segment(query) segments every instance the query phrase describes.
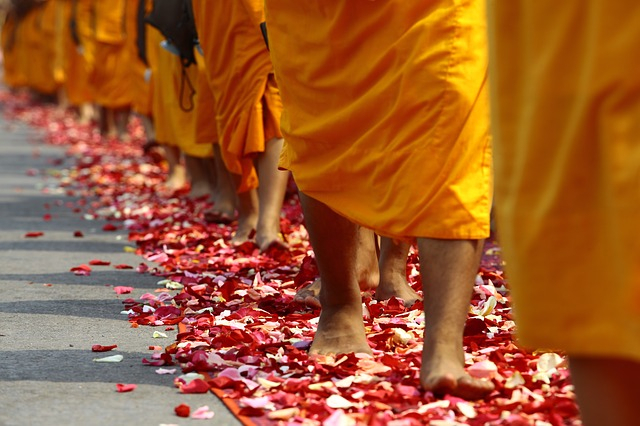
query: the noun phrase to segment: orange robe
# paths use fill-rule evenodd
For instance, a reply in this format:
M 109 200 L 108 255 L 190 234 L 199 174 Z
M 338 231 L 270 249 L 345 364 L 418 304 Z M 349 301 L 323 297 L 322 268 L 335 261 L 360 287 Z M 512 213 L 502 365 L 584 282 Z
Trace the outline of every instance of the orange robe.
M 69 21 L 71 13 L 71 0 L 50 0 L 55 6 L 55 26 L 54 51 L 55 55 L 53 67 L 54 79 L 59 86 L 63 86 L 66 79 L 65 64 L 67 60 L 67 55 L 66 44 L 67 40 L 70 36 L 69 25 Z
M 197 90 L 197 103 L 195 109 L 196 118 L 195 129 L 195 143 L 200 144 L 212 144 L 218 142 L 217 128 L 215 120 L 214 97 L 212 89 L 206 76 L 206 69 L 203 56 L 196 52 L 197 65 L 199 74 Z
M 146 64 L 140 59 L 137 45 L 138 31 L 138 9 L 141 1 L 145 3 L 145 10 L 150 11 L 152 2 L 147 0 L 128 0 L 126 10 L 126 17 L 127 47 L 129 50 L 129 76 L 131 80 L 130 84 L 132 101 L 132 109 L 137 113 L 146 116 L 151 116 L 152 112 L 151 93 L 151 87 L 150 80 L 146 77 L 148 73 L 148 64 Z
M 292 171 L 296 183 L 303 192 L 354 222 L 395 238 L 481 239 L 488 236 L 491 198 L 491 157 L 487 87 L 486 83 L 488 62 L 486 47 L 484 0 L 467 0 L 458 2 L 389 0 L 381 1 L 295 2 L 284 0 L 266 0 L 267 22 L 274 68 L 285 107 L 281 126 L 286 139 L 280 166 Z
M 8 13 L 1 32 L 2 51 L 4 60 L 4 69 L 3 78 L 6 85 L 13 88 L 24 86 L 27 82 L 27 78 L 23 70 L 20 66 L 19 61 L 20 52 L 23 47 L 19 33 L 19 23 L 13 13 Z
M 24 38 L 25 43 L 22 67 L 26 73 L 28 86 L 39 93 L 50 95 L 55 94 L 59 85 L 55 80 L 54 72 L 55 56 L 55 14 L 56 6 L 54 0 L 47 0 L 43 5 L 33 8 L 21 22 L 21 33 Z
M 640 200 L 640 77 L 636 71 L 640 66 L 640 9 L 632 0 L 613 2 L 602 0 L 588 1 L 511 0 L 489 2 L 492 59 L 491 80 L 496 146 L 496 209 L 500 238 L 511 288 L 520 341 L 529 347 L 562 349 L 575 356 L 624 358 L 640 362 Z
M 130 75 L 129 71 L 130 51 L 126 45 L 126 36 L 125 20 L 126 0 L 93 0 L 93 7 L 95 23 L 95 65 L 93 71 L 92 82 L 96 97 L 96 103 L 106 108 L 123 108 L 129 106 L 132 102 L 130 86 Z
M 278 90 L 272 75 L 273 68 L 258 25 L 263 19 L 263 0 L 193 0 L 194 12 L 200 41 L 204 54 L 207 77 L 214 96 L 214 108 L 220 147 L 223 160 L 229 171 L 242 177 L 238 192 L 258 187 L 258 178 L 253 162 L 255 154 L 264 151 L 266 141 L 281 136 L 279 127 L 282 108 Z
M 57 0 L 62 2 L 69 11 L 64 11 L 66 15 L 62 30 L 63 67 L 64 79 L 63 86 L 70 104 L 76 106 L 92 102 L 94 98 L 93 90 L 90 84 L 90 78 L 92 71 L 93 42 L 91 38 L 90 17 L 88 13 L 90 0 L 78 0 L 74 11 L 72 6 L 73 0 Z M 74 42 L 69 26 L 71 17 L 75 13 L 77 32 L 80 39 L 80 46 Z
M 196 144 L 196 116 L 195 109 L 198 102 L 196 93 L 193 98 L 189 84 L 195 89 L 198 84 L 198 68 L 195 64 L 185 69 L 186 74 L 184 80 L 182 74 L 182 68 L 179 57 L 160 47 L 160 42 L 165 39 L 159 31 L 148 25 L 147 30 L 147 41 L 148 51 L 155 50 L 152 56 L 151 69 L 153 82 L 152 109 L 157 142 L 171 146 L 177 146 L 183 152 L 188 155 L 200 158 L 212 157 L 213 152 L 212 145 Z

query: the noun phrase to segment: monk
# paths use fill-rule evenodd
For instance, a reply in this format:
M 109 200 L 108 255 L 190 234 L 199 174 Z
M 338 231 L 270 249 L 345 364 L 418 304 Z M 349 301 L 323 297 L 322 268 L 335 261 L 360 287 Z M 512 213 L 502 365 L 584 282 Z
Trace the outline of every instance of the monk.
M 236 204 L 236 197 L 233 180 L 221 157 L 217 127 L 215 120 L 215 98 L 207 76 L 204 57 L 198 52 L 196 56 L 199 75 L 198 79 L 195 132 L 196 143 L 209 145 L 213 147 L 214 157 L 200 163 L 200 169 L 204 175 L 210 174 L 210 179 L 207 186 L 203 188 L 203 193 L 209 196 L 213 206 L 204 212 L 205 221 L 216 223 L 230 223 L 234 220 Z
M 138 116 L 144 128 L 147 140 L 155 140 L 152 118 L 152 93 L 148 55 L 152 55 L 154 51 L 146 49 L 146 28 L 144 22 L 144 17 L 152 9 L 151 0 L 129 0 L 126 5 L 125 16 L 127 38 L 126 39 L 126 46 L 129 51 L 129 76 L 131 80 L 131 94 L 132 101 L 131 106 L 132 112 Z
M 13 8 L 9 7 L 6 13 L 1 35 L 2 37 L 3 73 L 3 79 L 5 84 L 12 89 L 16 89 L 20 87 L 24 87 L 27 83 L 27 78 L 25 72 L 19 65 L 20 50 L 21 46 L 19 32 L 19 22 L 17 14 Z
M 32 8 L 20 22 L 20 36 L 23 41 L 21 56 L 22 68 L 26 74 L 28 87 L 37 93 L 53 99 L 57 93 L 59 86 L 55 79 L 54 71 L 55 57 L 55 12 L 56 6 L 54 0 L 39 2 L 37 7 Z
M 232 241 L 239 243 L 248 241 L 255 232 L 255 242 L 262 251 L 273 245 L 283 246 L 280 230 L 280 216 L 289 174 L 277 169 L 278 157 L 283 143 L 280 128 L 281 103 L 278 89 L 275 83 L 271 61 L 259 27 L 263 19 L 263 0 L 224 0 L 218 1 L 194 0 L 193 4 L 200 43 L 204 54 L 206 73 L 213 94 L 220 154 L 225 165 L 234 178 L 237 194 L 238 226 Z
M 198 85 L 198 80 L 203 77 L 195 64 L 183 69 L 180 57 L 162 48 L 160 44 L 165 38 L 156 28 L 147 25 L 147 49 L 149 53 L 152 83 L 152 114 L 154 119 L 155 137 L 158 143 L 163 146 L 169 168 L 164 190 L 170 193 L 189 185 L 203 192 L 195 196 L 207 195 L 211 182 L 205 182 L 203 190 L 198 180 L 211 181 L 211 168 L 201 163 L 210 164 L 213 153 L 212 143 L 197 143 L 196 134 L 196 109 L 199 103 L 199 95 L 195 89 Z
M 126 45 L 126 0 L 92 0 L 94 21 L 95 57 L 95 65 L 93 69 L 92 84 L 95 90 L 96 102 L 100 108 L 100 130 L 103 135 L 109 137 L 116 137 L 125 140 L 129 138 L 127 127 L 131 103 L 130 76 L 129 70 L 130 52 Z
M 79 125 L 89 125 L 95 117 L 94 103 L 95 99 L 95 93 L 91 83 L 91 77 L 93 73 L 95 45 L 93 37 L 91 4 L 92 0 L 62 0 L 63 3 L 68 3 L 70 8 L 68 20 L 63 27 L 64 75 L 65 75 L 63 87 L 69 103 L 77 112 Z
M 519 341 L 527 347 L 563 350 L 568 354 L 570 372 L 585 426 L 609 425 L 630 426 L 638 424 L 637 404 L 640 399 L 640 233 L 640 87 L 638 46 L 640 42 L 640 10 L 632 0 L 594 1 L 567 0 L 562 2 L 513 0 L 489 2 L 491 46 L 491 81 L 496 153 L 496 218 L 511 288 Z
M 333 2 L 292 2 L 284 0 L 266 0 L 267 26 L 275 73 L 285 107 L 281 123 L 285 141 L 280 165 L 291 171 L 301 193 L 301 199 L 322 282 L 320 300 L 322 308 L 310 354 L 370 353 L 362 318 L 361 296 L 355 266 L 358 253 L 358 227 L 366 227 L 396 240 L 417 241 L 420 257 L 426 321 L 420 381 L 424 390 L 471 399 L 482 398 L 493 390 L 493 383 L 470 377 L 465 371 L 463 332 L 484 240 L 488 236 L 491 195 L 490 147 L 487 84 L 487 57 L 483 0 L 457 2 L 396 0 Z

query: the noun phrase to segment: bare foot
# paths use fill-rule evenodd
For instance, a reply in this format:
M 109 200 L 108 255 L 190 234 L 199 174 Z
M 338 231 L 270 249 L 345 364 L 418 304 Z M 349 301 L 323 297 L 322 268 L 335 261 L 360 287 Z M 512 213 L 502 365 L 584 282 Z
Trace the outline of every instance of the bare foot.
M 192 182 L 189 193 L 189 196 L 194 199 L 198 199 L 207 196 L 209 196 L 210 192 L 210 186 L 205 182 Z
M 466 373 L 461 363 L 454 358 L 456 357 L 440 358 L 440 361 L 425 362 L 423 352 L 423 361 L 420 374 L 420 380 L 421 386 L 424 390 L 433 392 L 437 396 L 450 395 L 469 400 L 474 400 L 481 399 L 493 391 L 495 387 L 492 382 L 485 380 L 473 378 Z
M 166 180 L 165 185 L 168 190 L 177 190 L 182 188 L 187 184 L 186 171 L 183 165 L 176 165 Z
M 258 231 L 255 238 L 257 244 L 261 252 L 264 252 L 271 247 L 278 246 L 278 248 L 288 250 L 288 245 L 284 242 L 281 233 L 262 233 Z
M 217 210 L 214 206 L 203 213 L 205 221 L 209 223 L 230 224 L 235 220 L 235 213 L 230 214 Z
M 319 298 L 321 287 L 321 279 L 318 278 L 308 285 L 299 289 L 294 297 L 294 301 L 301 303 L 313 308 L 320 308 L 321 304 Z M 377 269 L 373 270 L 363 268 L 358 271 L 360 276 L 359 285 L 361 292 L 370 291 L 377 288 L 378 273 Z
M 301 303 L 313 308 L 320 308 L 321 306 L 319 299 L 319 297 L 321 286 L 321 282 L 320 278 L 318 278 L 310 284 L 303 288 L 299 289 L 294 298 L 294 301 Z
M 313 342 L 309 350 L 309 354 L 333 355 L 347 353 L 362 353 L 373 354 L 366 339 L 361 307 L 359 303 L 355 306 L 348 305 L 323 309 L 320 315 L 318 326 Z
M 402 300 L 404 305 L 409 308 L 417 301 L 422 299 L 417 292 L 409 285 L 404 276 L 398 275 L 390 276 L 383 271 L 379 286 L 376 288 L 375 295 L 376 300 L 387 300 L 395 297 Z
M 238 217 L 238 224 L 237 229 L 232 238 L 231 241 L 234 244 L 241 244 L 245 242 L 250 241 L 254 234 L 257 222 L 257 214 L 251 214 Z

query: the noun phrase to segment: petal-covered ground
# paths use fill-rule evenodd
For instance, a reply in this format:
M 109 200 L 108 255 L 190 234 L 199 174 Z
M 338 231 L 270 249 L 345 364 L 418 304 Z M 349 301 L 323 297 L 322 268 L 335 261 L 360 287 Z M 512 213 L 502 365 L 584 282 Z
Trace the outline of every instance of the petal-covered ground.
M 342 425 L 539 425 L 580 425 L 579 417 L 563 355 L 554 353 L 529 353 L 514 344 L 514 327 L 498 244 L 488 242 L 476 282 L 464 339 L 468 372 L 474 376 L 493 380 L 497 389 L 484 400 L 469 402 L 453 397 L 437 398 L 418 389 L 424 326 L 421 302 L 407 309 L 396 299 L 380 303 L 366 294 L 363 298 L 363 313 L 373 356 L 310 357 L 306 350 L 312 341 L 319 312 L 294 302 L 296 289 L 314 279 L 317 272 L 303 223 L 303 217 L 293 185 L 289 191 L 281 219 L 282 231 L 291 250 L 274 250 L 262 255 L 252 242 L 235 248 L 229 242 L 234 226 L 209 224 L 202 217 L 208 201 L 188 199 L 185 192 L 170 193 L 163 187 L 166 171 L 162 161 L 143 155 L 141 127 L 134 122 L 131 127 L 132 143 L 101 139 L 91 128 L 79 126 L 72 117 L 27 96 L 0 92 L 4 113 L 11 119 L 25 121 L 44 130 L 47 143 L 63 146 L 76 159 L 74 167 L 54 172 L 65 192 L 80 199 L 66 204 L 89 219 L 101 218 L 109 220 L 103 232 L 126 228 L 140 255 L 158 266 L 110 265 L 121 269 L 135 267 L 138 273 L 158 275 L 158 291 L 123 301 L 132 326 L 179 327 L 178 341 L 142 362 L 151 366 L 181 368 L 184 374 L 174 382 L 182 393 L 213 391 L 229 402 L 244 422 L 257 424 Z M 412 251 L 407 268 L 409 283 L 420 293 L 418 256 Z M 91 266 L 69 265 L 71 274 L 90 275 Z M 118 384 L 118 392 L 131 391 L 136 385 Z M 188 415 L 189 407 L 176 407 L 176 416 Z M 207 407 L 201 407 L 199 417 L 211 418 Z M 113 289 L 120 294 L 130 293 L 130 286 Z M 89 265 L 106 265 L 104 261 L 95 259 Z M 97 347 L 94 351 L 108 351 L 110 347 Z

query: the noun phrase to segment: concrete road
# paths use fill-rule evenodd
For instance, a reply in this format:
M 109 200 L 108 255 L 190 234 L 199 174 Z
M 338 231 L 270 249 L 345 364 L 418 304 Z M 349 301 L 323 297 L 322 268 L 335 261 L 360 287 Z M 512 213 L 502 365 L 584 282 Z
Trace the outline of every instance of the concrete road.
M 0 116 L 0 426 L 47 425 L 150 425 L 173 424 L 181 425 L 204 424 L 231 425 L 240 424 L 214 395 L 182 395 L 173 385 L 174 376 L 155 374 L 155 367 L 143 366 L 142 358 L 151 356 L 150 345 L 167 346 L 175 340 L 175 332 L 170 332 L 167 339 L 152 339 L 154 329 L 147 327 L 131 328 L 122 310 L 121 300 L 130 296 L 136 298 L 157 288 L 158 277 L 138 274 L 132 270 L 117 270 L 110 266 L 94 266 L 91 276 L 75 276 L 69 269 L 97 258 L 116 264 L 138 265 L 143 259 L 123 250 L 128 244 L 125 232 L 103 232 L 101 221 L 88 221 L 64 205 L 58 207 L 55 202 L 71 200 L 58 190 L 55 180 L 34 172 L 52 168 L 52 160 L 64 157 L 64 149 L 42 145 L 37 131 L 19 123 L 9 123 Z M 189 404 L 193 409 L 206 405 L 216 414 L 212 420 L 185 419 L 174 415 L 174 407 L 182 403 Z M 93 359 L 121 353 L 125 359 L 119 363 L 95 363 Z M 90 348 L 95 344 L 119 346 L 115 351 L 94 354 Z M 137 390 L 127 393 L 116 393 L 116 383 L 138 384 Z M 136 288 L 131 295 L 116 295 L 112 286 L 130 286 Z M 44 232 L 39 238 L 25 238 L 26 232 Z M 84 238 L 74 238 L 74 231 L 82 231 Z M 42 219 L 49 212 L 51 220 Z

